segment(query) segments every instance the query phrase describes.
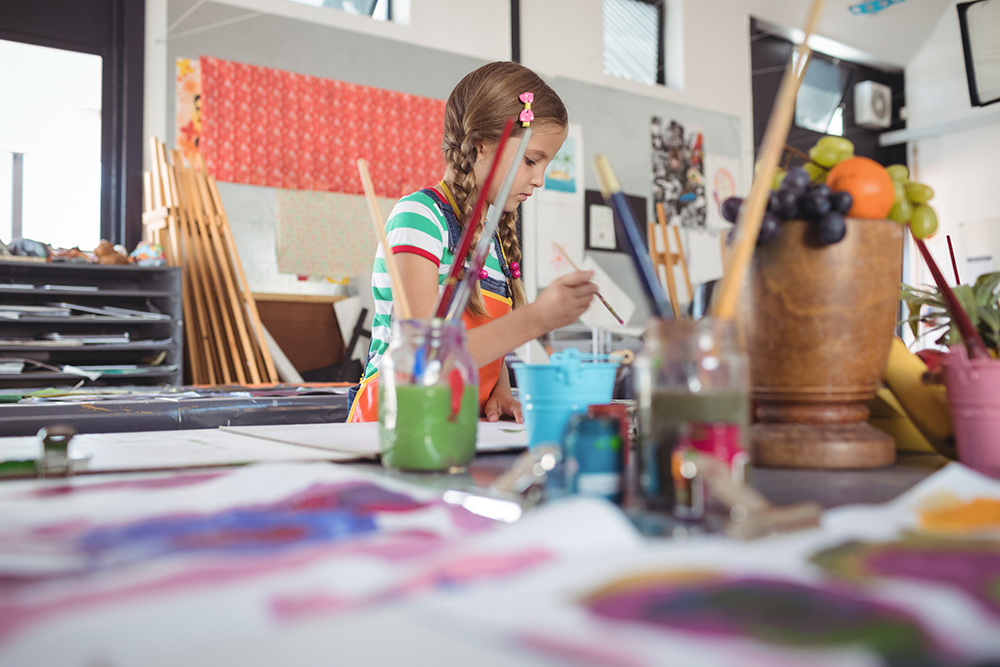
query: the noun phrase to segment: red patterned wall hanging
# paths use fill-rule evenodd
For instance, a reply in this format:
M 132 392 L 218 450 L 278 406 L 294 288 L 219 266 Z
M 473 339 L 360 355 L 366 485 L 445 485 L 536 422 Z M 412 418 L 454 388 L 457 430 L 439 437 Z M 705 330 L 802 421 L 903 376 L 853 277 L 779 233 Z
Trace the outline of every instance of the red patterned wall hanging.
M 207 57 L 201 57 L 202 97 L 202 129 L 199 147 L 216 180 L 289 189 L 319 190 L 359 194 L 363 192 L 356 165 L 357 158 L 365 158 L 370 165 L 375 189 L 380 196 L 397 197 L 439 181 L 444 169 L 441 147 L 445 101 Z

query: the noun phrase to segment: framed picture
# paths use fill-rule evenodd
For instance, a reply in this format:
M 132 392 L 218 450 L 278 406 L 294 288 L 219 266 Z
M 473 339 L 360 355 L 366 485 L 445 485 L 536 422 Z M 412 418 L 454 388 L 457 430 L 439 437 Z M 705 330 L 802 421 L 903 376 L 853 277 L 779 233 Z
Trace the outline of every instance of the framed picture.
M 626 252 L 624 233 L 620 227 L 620 223 L 614 216 L 611 208 L 605 204 L 603 197 L 599 191 L 585 190 L 584 217 L 585 222 L 584 237 L 585 250 L 592 250 L 622 252 Z M 645 221 L 647 209 L 646 198 L 625 194 L 637 222 L 642 226 L 640 231 L 645 245 L 646 241 Z

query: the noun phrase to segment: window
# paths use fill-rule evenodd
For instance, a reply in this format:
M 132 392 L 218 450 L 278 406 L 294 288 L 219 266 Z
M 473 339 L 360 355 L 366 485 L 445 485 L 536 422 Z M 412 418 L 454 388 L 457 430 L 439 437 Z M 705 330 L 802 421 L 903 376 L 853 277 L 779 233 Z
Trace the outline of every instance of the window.
M 328 7 L 338 9 L 350 14 L 361 15 L 367 15 L 378 21 L 392 21 L 392 0 L 291 0 L 291 1 L 318 7 Z
M 0 105 L 0 239 L 9 242 L 13 236 L 23 236 L 58 247 L 79 247 L 87 251 L 96 247 L 101 237 L 101 207 L 102 57 L 95 55 L 0 40 L 0 89 L 5 91 L 4 103 Z
M 824 134 L 843 134 L 843 114 L 842 103 L 844 95 L 845 78 L 841 69 L 835 61 L 826 60 L 814 54 L 809 63 L 808 68 L 797 93 L 795 113 L 795 124 L 800 127 Z M 839 124 L 840 131 L 835 132 Z
M 604 72 L 609 75 L 649 84 L 665 84 L 664 53 L 665 12 L 663 4 L 665 0 L 603 0 L 603 40 Z

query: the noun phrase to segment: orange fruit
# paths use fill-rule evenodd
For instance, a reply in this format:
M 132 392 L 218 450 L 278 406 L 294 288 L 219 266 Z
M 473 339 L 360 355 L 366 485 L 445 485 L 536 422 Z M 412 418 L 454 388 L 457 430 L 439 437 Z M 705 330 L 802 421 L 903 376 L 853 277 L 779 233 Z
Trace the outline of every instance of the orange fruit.
M 894 187 L 893 182 L 887 170 L 877 162 L 865 157 L 854 157 L 843 161 L 833 167 L 827 175 L 826 184 L 834 191 L 845 191 L 850 193 L 853 199 L 853 205 L 847 215 L 851 217 L 885 220 L 893 206 L 894 198 Z

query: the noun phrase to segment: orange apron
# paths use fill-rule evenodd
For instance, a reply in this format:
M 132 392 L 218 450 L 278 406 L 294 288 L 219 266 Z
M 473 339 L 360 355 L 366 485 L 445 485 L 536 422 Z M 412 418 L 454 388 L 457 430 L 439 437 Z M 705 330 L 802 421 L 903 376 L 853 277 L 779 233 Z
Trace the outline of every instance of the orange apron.
M 368 378 L 362 381 L 348 416 L 347 423 L 378 421 L 378 371 Z M 466 330 L 470 330 L 511 312 L 511 300 L 484 290 L 482 292 L 488 316 L 478 317 L 466 311 L 462 317 Z M 480 380 L 479 395 L 480 415 L 498 380 L 504 359 L 501 357 L 479 369 Z

